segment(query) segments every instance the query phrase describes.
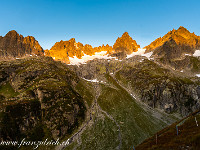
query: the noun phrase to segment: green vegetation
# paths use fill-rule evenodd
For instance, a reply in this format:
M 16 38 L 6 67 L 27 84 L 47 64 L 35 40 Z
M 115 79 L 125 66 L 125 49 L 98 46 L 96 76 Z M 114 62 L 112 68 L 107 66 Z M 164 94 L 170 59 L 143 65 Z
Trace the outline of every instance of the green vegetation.
M 103 149 L 110 150 L 120 148 L 125 150 L 137 145 L 168 125 L 177 120 L 173 113 L 169 115 L 149 107 L 148 106 L 157 107 L 156 101 L 162 104 L 163 97 L 172 98 L 166 96 L 174 96 L 177 91 L 183 94 L 184 99 L 180 103 L 186 108 L 190 109 L 195 103 L 195 99 L 189 95 L 191 91 L 187 91 L 187 87 L 197 85 L 193 79 L 176 76 L 168 70 L 163 68 L 154 62 L 146 59 L 142 63 L 138 62 L 122 63 L 119 61 L 114 61 L 106 64 L 98 62 L 96 75 L 99 80 L 104 82 L 98 83 L 92 83 L 79 78 L 76 74 L 63 64 L 59 62 L 55 62 L 49 58 L 36 58 L 32 59 L 19 60 L 8 64 L 6 62 L 1 64 L 7 69 L 1 70 L 4 74 L 1 79 L 2 83 L 0 89 L 0 106 L 2 111 L 0 113 L 0 126 L 3 130 L 2 135 L 11 139 L 27 137 L 31 140 L 55 139 L 59 137 L 63 141 L 69 138 L 77 132 L 81 132 L 65 150 L 70 150 L 74 148 L 82 150 L 82 149 L 97 150 Z M 4 72 L 10 68 L 16 68 L 10 71 L 15 73 L 15 77 L 5 75 L 11 72 Z M 198 134 L 191 138 L 192 143 L 197 145 L 199 144 L 194 142 L 200 138 Z M 147 106 L 140 102 L 131 95 L 135 95 L 148 104 Z M 165 131 L 168 132 L 174 132 L 174 128 Z M 111 76 L 106 72 L 115 73 Z M 179 142 L 178 139 L 174 139 L 174 142 Z M 29 124 L 28 128 L 26 128 L 25 124 Z M 26 132 L 21 131 L 23 127 Z M 54 147 L 48 147 L 50 150 Z M 46 148 L 40 147 L 41 150 Z M 30 149 L 28 147 L 23 150 Z M 5 83 L 2 82 L 9 81 Z
M 78 146 L 77 150 L 84 150 L 82 149 L 89 150 L 94 150 L 101 149 L 112 150 L 116 148 L 119 144 L 118 131 L 118 129 L 114 122 L 112 122 L 109 118 L 105 117 L 104 119 L 95 119 L 95 121 L 92 127 L 89 127 L 81 136 L 81 142 L 80 146 Z
M 87 81 L 80 80 L 76 86 L 77 87 L 75 87 L 78 93 L 82 96 L 84 101 L 88 104 L 89 108 L 91 106 L 92 102 L 94 99 L 94 92 L 95 92 L 91 84 L 86 82 Z
M 198 58 L 194 57 L 190 57 L 190 61 L 192 65 L 193 66 L 191 71 L 195 72 L 199 72 L 200 68 L 200 60 Z
M 66 150 L 73 149 L 75 146 L 78 149 L 89 149 L 91 150 L 106 149 L 110 150 L 115 149 L 119 146 L 120 141 L 119 140 L 119 132 L 121 133 L 122 145 L 121 149 L 130 149 L 133 145 L 136 146 L 146 138 L 152 135 L 156 132 L 163 128 L 173 120 L 172 118 L 168 116 L 158 112 L 162 117 L 157 119 L 150 110 L 143 109 L 141 105 L 137 103 L 133 97 L 114 80 L 110 75 L 106 74 L 105 76 L 107 80 L 107 83 L 111 86 L 101 84 L 101 91 L 100 95 L 98 99 L 98 103 L 102 109 L 114 118 L 115 122 L 104 113 L 98 110 L 93 116 L 94 117 L 91 126 L 88 126 L 81 136 L 76 145 L 67 147 Z M 120 131 L 117 125 L 117 123 L 120 127 Z M 166 122 L 167 119 L 170 122 Z
M 0 86 L 0 95 L 2 95 L 7 98 L 13 97 L 18 95 L 19 93 L 14 91 L 14 90 L 8 81 L 6 84 Z

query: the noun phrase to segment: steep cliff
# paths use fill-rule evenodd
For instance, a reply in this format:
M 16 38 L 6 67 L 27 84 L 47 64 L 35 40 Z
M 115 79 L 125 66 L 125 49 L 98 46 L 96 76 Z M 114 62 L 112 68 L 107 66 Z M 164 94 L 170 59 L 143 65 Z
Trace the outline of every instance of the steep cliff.
M 9 32 L 3 37 L 0 37 L 0 58 L 11 58 L 22 57 L 28 55 L 35 55 L 42 56 L 43 54 L 43 50 L 41 46 L 39 44 L 37 40 L 35 40 L 35 38 L 31 36 L 23 37 L 23 36 L 18 34 L 16 31 L 13 30 Z

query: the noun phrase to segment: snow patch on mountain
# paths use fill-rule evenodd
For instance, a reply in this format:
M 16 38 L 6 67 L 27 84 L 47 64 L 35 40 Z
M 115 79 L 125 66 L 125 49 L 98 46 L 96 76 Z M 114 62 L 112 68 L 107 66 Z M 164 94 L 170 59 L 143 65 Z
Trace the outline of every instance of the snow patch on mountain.
M 128 54 L 126 58 L 130 58 L 137 55 L 142 56 L 144 56 L 148 58 L 148 59 L 152 59 L 153 58 L 149 58 L 152 56 L 153 52 L 145 53 L 146 49 L 139 48 L 137 52 L 133 52 L 133 53 L 129 55 Z
M 90 55 L 92 56 L 85 54 L 83 55 L 81 59 L 77 58 L 77 56 L 71 57 L 69 57 L 70 64 L 68 65 L 74 65 L 85 64 L 87 61 L 92 60 L 97 58 L 98 59 L 108 59 L 109 62 L 112 59 L 120 61 L 123 61 L 121 60 L 120 60 L 115 57 L 108 56 L 110 55 L 106 52 L 108 51 L 102 51 L 100 52 L 95 52 L 95 55 Z M 134 52 L 126 57 L 127 59 L 137 55 L 144 56 L 148 58 L 149 59 L 153 59 L 151 58 L 150 58 L 153 53 L 154 52 L 145 53 L 146 49 L 143 49 L 139 48 L 137 52 Z
M 200 55 L 200 50 L 196 50 L 194 54 L 192 55 L 195 57 L 199 57 Z
M 153 52 L 149 52 L 149 53 L 142 54 L 141 56 L 144 56 L 148 58 L 148 59 L 152 59 L 154 58 L 149 58 L 152 56 Z
M 200 74 L 196 74 L 197 77 L 200 77 Z
M 92 79 L 92 80 L 84 78 L 83 79 L 90 82 L 98 82 L 96 83 L 101 82 L 96 79 Z
M 137 55 L 143 55 L 144 54 L 146 49 L 143 49 L 139 48 L 138 51 L 134 52 L 129 55 L 128 54 L 126 58 L 130 58 Z
M 90 55 L 92 56 L 84 54 L 84 57 L 83 55 L 81 59 L 80 59 L 75 56 L 73 57 L 69 57 L 70 64 L 72 65 L 76 65 L 83 64 L 90 60 L 97 59 L 95 58 L 102 59 L 117 59 L 114 57 L 108 56 L 107 51 L 103 51 L 99 52 L 95 52 L 95 55 Z

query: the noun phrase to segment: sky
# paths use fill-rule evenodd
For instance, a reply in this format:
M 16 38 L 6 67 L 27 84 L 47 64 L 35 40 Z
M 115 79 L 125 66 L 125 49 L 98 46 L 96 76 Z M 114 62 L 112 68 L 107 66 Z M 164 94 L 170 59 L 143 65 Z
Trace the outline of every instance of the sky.
M 0 35 L 3 36 L 11 30 L 15 30 L 24 36 L 32 35 L 36 38 L 44 49 L 50 49 L 55 43 L 61 40 L 65 41 L 75 37 L 77 42 L 80 42 L 84 44 L 89 44 L 93 46 L 98 46 L 105 44 L 113 45 L 117 38 L 121 36 L 124 32 L 128 32 L 131 37 L 142 47 L 146 46 L 157 38 L 162 36 L 172 29 L 176 29 L 180 26 L 186 27 L 190 32 L 194 32 L 195 34 L 200 35 L 200 1 L 198 0 L 0 0 Z

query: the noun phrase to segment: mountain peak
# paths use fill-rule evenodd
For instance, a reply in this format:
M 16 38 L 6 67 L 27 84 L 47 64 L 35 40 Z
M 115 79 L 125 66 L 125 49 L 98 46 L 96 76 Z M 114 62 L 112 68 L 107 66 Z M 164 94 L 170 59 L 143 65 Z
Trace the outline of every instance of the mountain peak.
M 5 58 L 9 58 L 22 57 L 28 55 L 43 55 L 43 50 L 41 46 L 39 44 L 37 40 L 35 40 L 35 38 L 31 36 L 24 37 L 16 32 L 15 30 L 12 30 L 8 32 L 4 37 L 0 37 L 0 49 L 2 49 L 3 53 L 0 54 L 0 57 Z
M 182 45 L 186 45 L 191 47 L 192 48 L 196 48 L 200 47 L 200 40 L 199 36 L 195 35 L 194 33 L 190 33 L 185 27 L 181 26 L 176 30 L 174 28 L 173 30 L 169 32 L 165 35 L 163 37 L 159 38 L 154 41 L 149 45 L 145 47 L 148 51 L 151 50 L 153 50 L 157 48 L 158 47 L 162 46 L 165 42 L 171 40 L 169 39 L 174 39 L 177 44 Z
M 188 31 L 185 27 L 181 26 L 176 30 L 187 30 Z
M 75 38 L 72 38 L 68 41 L 71 42 L 76 43 L 76 42 Z
M 128 32 L 124 32 L 122 36 L 122 37 L 127 36 L 129 36 Z
M 5 36 L 9 36 L 10 37 L 15 36 L 19 36 L 19 34 L 14 30 L 12 30 L 8 32 Z
M 131 52 L 137 51 L 140 46 L 136 43 L 136 41 L 131 38 L 128 33 L 129 32 L 124 32 L 122 36 L 120 37 L 118 37 L 118 38 L 113 46 L 113 49 L 117 52 L 126 52 L 128 54 L 133 53 Z

